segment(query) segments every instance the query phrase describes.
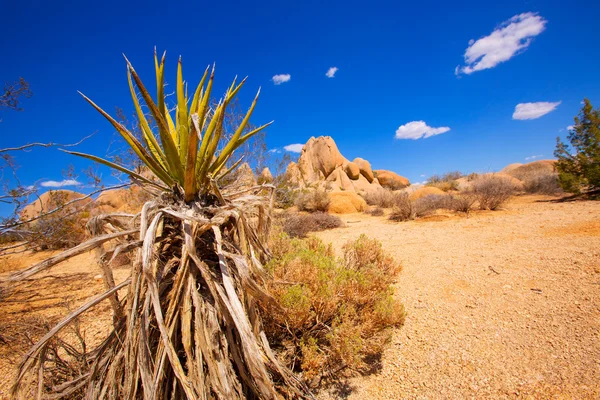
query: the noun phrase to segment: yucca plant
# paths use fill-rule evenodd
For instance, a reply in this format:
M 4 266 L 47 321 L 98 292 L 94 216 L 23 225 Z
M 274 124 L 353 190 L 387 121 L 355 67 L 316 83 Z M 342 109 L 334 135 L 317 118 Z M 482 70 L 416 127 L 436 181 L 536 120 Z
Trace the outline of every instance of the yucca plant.
M 101 215 L 87 225 L 94 237 L 87 242 L 10 277 L 9 281 L 20 280 L 46 269 L 65 259 L 116 240 L 121 242 L 114 250 L 105 253 L 100 261 L 107 291 L 90 300 L 63 320 L 31 349 L 21 365 L 12 394 L 32 397 L 30 381 L 36 381 L 38 398 L 58 398 L 76 395 L 90 399 L 180 399 L 298 398 L 310 396 L 307 389 L 275 356 L 262 329 L 260 313 L 261 304 L 275 302 L 263 288 L 264 279 L 269 279 L 262 266 L 270 256 L 265 243 L 269 232 L 272 195 L 265 200 L 265 186 L 241 190 L 222 191 L 218 181 L 240 164 L 228 162 L 237 148 L 269 124 L 249 131 L 245 130 L 258 98 L 258 93 L 242 121 L 228 141 L 222 142 L 224 117 L 228 106 L 244 84 L 235 80 L 215 107 L 210 107 L 214 73 L 207 68 L 191 100 L 188 96 L 179 59 L 176 87 L 177 103 L 173 117 L 164 100 L 164 56 L 159 60 L 155 54 L 157 96 L 155 102 L 127 59 L 129 87 L 142 132 L 142 142 L 88 98 L 83 97 L 116 128 L 151 173 L 139 173 L 93 155 L 71 152 L 127 173 L 138 183 L 154 188 L 156 196 L 145 204 L 139 215 Z M 77 317 L 103 300 L 110 300 L 113 310 L 114 328 L 98 347 L 86 355 L 88 369 L 75 379 L 50 387 L 44 382 L 45 368 L 53 362 L 46 357 L 46 347 L 55 335 Z M 130 278 L 115 286 L 110 266 L 118 254 L 136 249 L 137 253 Z M 126 286 L 127 294 L 121 301 L 117 292 Z M 144 114 L 143 103 L 150 115 Z

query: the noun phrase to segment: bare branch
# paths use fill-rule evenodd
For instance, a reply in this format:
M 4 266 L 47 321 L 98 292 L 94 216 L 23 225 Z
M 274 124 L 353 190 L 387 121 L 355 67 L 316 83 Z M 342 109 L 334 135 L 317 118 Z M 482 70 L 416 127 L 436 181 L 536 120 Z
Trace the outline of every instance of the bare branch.
M 66 144 L 55 143 L 51 142 L 47 143 L 36 142 L 27 144 L 22 146 L 7 148 L 0 149 L 0 154 L 12 151 L 26 150 L 32 147 L 42 147 L 46 148 L 54 146 L 67 147 L 73 147 L 78 145 L 82 143 L 86 140 L 95 135 L 98 132 L 95 132 L 87 136 L 86 136 L 76 143 Z

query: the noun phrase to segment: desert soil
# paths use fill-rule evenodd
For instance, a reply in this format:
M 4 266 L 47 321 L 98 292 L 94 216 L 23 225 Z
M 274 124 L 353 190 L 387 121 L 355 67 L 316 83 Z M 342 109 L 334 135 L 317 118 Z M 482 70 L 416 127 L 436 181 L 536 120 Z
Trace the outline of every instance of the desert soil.
M 405 326 L 395 332 L 389 348 L 383 355 L 378 369 L 370 375 L 352 378 L 348 382 L 320 395 L 322 399 L 344 398 L 355 399 L 575 398 L 600 398 L 600 202 L 551 203 L 547 197 L 518 197 L 500 211 L 477 213 L 468 218 L 439 216 L 419 221 L 396 223 L 363 214 L 343 216 L 346 227 L 317 234 L 339 250 L 344 243 L 364 234 L 376 239 L 405 266 L 397 281 L 397 295 L 408 311 Z M 33 328 L 43 320 L 55 322 L 70 308 L 78 307 L 87 296 L 101 292 L 103 287 L 91 254 L 84 254 L 35 278 L 0 294 L 0 399 L 7 399 L 16 363 L 31 339 L 42 334 Z M 104 302 L 83 318 L 86 338 L 100 338 L 110 327 L 110 310 Z M 0 260 L 0 277 L 42 259 L 49 253 L 39 253 Z M 122 281 L 128 274 L 128 268 L 115 269 L 116 281 Z
M 549 203 L 547 198 L 527 196 L 515 199 L 503 211 L 476 214 L 469 218 L 435 217 L 430 220 L 396 223 L 365 215 L 344 216 L 346 227 L 317 234 L 336 248 L 362 234 L 378 239 L 405 267 L 397 282 L 397 295 L 404 304 L 408 314 L 405 326 L 395 332 L 390 348 L 383 354 L 379 371 L 367 376 L 351 379 L 344 387 L 322 394 L 320 398 L 379 399 L 502 399 L 523 398 L 600 399 L 600 202 Z

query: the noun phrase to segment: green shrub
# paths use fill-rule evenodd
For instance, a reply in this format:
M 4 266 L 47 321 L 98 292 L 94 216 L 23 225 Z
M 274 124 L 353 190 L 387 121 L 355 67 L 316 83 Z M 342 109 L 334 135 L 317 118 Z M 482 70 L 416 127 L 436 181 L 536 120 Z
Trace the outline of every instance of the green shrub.
M 355 371 L 363 371 L 366 367 L 365 359 L 380 353 L 391 334 L 390 328 L 402 325 L 405 317 L 404 307 L 394 297 L 393 283 L 401 269 L 400 265 L 384 252 L 380 243 L 363 235 L 353 242 L 347 243 L 343 248 L 343 257 L 336 259 L 332 247 L 313 237 L 304 240 L 292 239 L 283 234 L 273 238 L 271 246 L 273 257 L 267 265 L 267 269 L 274 279 L 268 282 L 270 292 L 283 308 L 267 306 L 265 314 L 265 331 L 270 342 L 289 367 L 302 374 L 303 378 L 315 387 L 321 380 L 342 367 Z

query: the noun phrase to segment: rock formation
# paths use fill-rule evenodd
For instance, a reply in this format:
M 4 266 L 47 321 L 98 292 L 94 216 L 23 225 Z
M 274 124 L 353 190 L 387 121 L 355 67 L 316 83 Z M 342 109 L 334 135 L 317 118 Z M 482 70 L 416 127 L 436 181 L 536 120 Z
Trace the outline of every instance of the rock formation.
M 273 182 L 274 179 L 269 168 L 267 167 L 265 167 L 261 172 L 261 173 L 258 178 L 258 181 L 261 183 L 269 183 Z
M 85 197 L 85 195 L 74 191 L 66 190 L 51 190 L 40 195 L 38 199 L 26 206 L 21 213 L 21 220 L 25 220 L 39 216 L 41 214 L 51 211 L 72 201 L 79 198 Z M 93 201 L 89 197 L 66 207 L 63 213 L 67 213 L 79 209 Z
M 345 191 L 347 192 L 333 192 L 327 193 L 330 201 L 328 208 L 328 212 L 332 213 L 343 214 L 353 213 L 365 211 L 367 208 L 367 204 L 365 200 L 359 195 L 355 192 Z
M 380 189 L 384 186 L 374 173 L 369 162 L 361 158 L 350 161 L 341 154 L 334 140 L 330 137 L 311 137 L 304 146 L 297 164 L 292 162 L 288 165 L 285 176 L 286 180 L 291 186 L 301 188 L 317 188 L 335 192 L 340 191 L 359 192 L 367 192 Z M 393 172 L 382 170 L 378 170 L 386 179 L 386 185 L 395 189 L 403 188 L 409 185 L 409 181 Z
M 383 170 L 375 170 L 374 172 L 377 179 L 380 185 L 386 188 L 394 190 L 398 190 L 403 188 L 409 186 L 410 184 L 408 179 L 397 174 L 391 171 Z

